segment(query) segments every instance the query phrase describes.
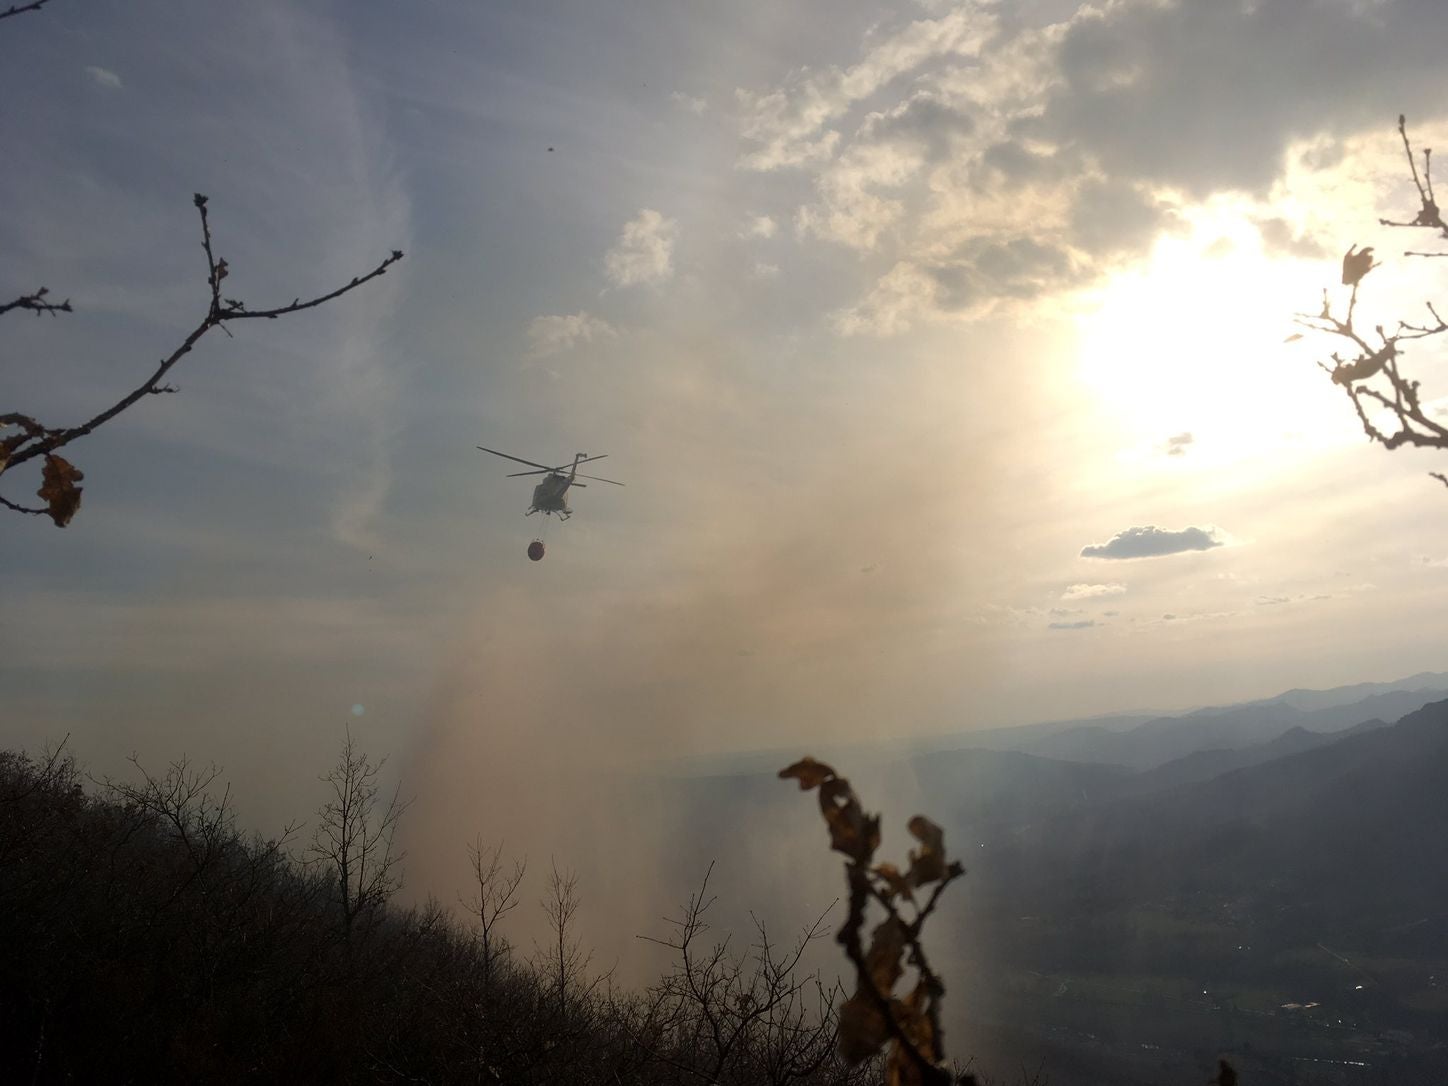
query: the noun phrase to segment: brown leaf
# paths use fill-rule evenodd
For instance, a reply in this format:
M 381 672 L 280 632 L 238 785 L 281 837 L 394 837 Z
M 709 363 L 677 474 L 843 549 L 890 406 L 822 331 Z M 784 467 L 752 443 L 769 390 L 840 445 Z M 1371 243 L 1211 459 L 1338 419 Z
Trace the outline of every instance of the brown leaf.
M 926 1009 L 929 993 L 923 980 L 905 1000 L 892 1000 L 891 1010 L 896 1022 L 916 1052 L 929 1065 L 935 1065 L 934 1044 L 934 1031 Z M 886 1082 L 900 1086 L 922 1086 L 924 1080 L 919 1061 L 910 1054 L 898 1039 L 892 1043 L 886 1067 Z
M 923 816 L 918 815 L 911 818 L 907 825 L 908 831 L 922 843 L 920 850 L 911 850 L 908 880 L 917 887 L 942 879 L 947 873 L 942 829 Z
M 1342 268 L 1342 284 L 1352 286 L 1356 286 L 1361 280 L 1375 265 L 1373 261 L 1373 246 L 1366 247 L 1358 252 L 1354 243 L 1343 257 Z
M 42 478 L 42 486 L 36 494 L 47 503 L 47 511 L 57 527 L 66 527 L 80 506 L 82 488 L 75 485 L 84 478 L 83 473 L 61 457 L 50 454 L 45 456 Z
M 899 920 L 894 917 L 889 917 L 875 928 L 865 962 L 866 970 L 877 991 L 886 998 L 892 994 L 894 985 L 903 972 L 900 961 L 905 945 L 905 932 Z
M 840 1052 L 849 1064 L 856 1064 L 876 1055 L 889 1035 L 889 1027 L 878 1005 L 865 993 L 857 991 L 851 998 L 841 1005 L 839 1012 L 838 1039 Z
M 1303 333 L 1298 332 L 1291 334 L 1283 340 L 1284 343 L 1290 343 L 1295 342 L 1304 338 Z
M 868 864 L 880 842 L 878 818 L 865 815 L 848 781 L 842 778 L 832 777 L 820 785 L 819 803 L 830 831 L 832 848 L 843 853 L 862 864 Z
M 832 768 L 808 756 L 780 771 L 778 775 L 781 779 L 798 779 L 801 790 L 809 790 L 822 784 L 827 780 L 835 776 L 835 772 Z
M 898 895 L 913 902 L 913 896 L 911 883 L 905 875 L 901 873 L 895 865 L 890 863 L 882 863 L 873 868 L 873 873 L 886 883 L 887 887 L 886 898 Z

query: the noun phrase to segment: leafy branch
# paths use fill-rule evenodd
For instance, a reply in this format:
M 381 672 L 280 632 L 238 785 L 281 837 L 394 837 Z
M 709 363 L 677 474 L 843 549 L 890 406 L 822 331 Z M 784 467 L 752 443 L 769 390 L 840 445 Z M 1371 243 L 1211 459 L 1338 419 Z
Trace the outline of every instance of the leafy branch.
M 305 300 L 298 296 L 289 303 L 266 308 L 252 308 L 244 302 L 221 295 L 222 281 L 230 274 L 226 260 L 215 255 L 208 215 L 207 196 L 197 193 L 193 202 L 200 215 L 203 250 L 206 258 L 209 299 L 206 314 L 177 347 L 137 387 L 86 421 L 71 427 L 50 427 L 23 413 L 0 414 L 0 428 L 13 428 L 19 432 L 0 440 L 0 476 L 31 459 L 44 458 L 43 485 L 37 493 L 46 503 L 44 508 L 25 507 L 0 497 L 0 505 L 17 512 L 49 515 L 59 528 L 67 525 L 80 505 L 82 473 L 55 452 L 72 442 L 87 435 L 148 396 L 176 393 L 178 389 L 165 381 L 169 373 L 207 333 L 219 327 L 229 335 L 226 325 L 235 321 L 276 318 L 314 308 L 350 292 L 381 275 L 403 258 L 403 251 L 394 250 L 372 270 L 331 291 Z M 38 313 L 72 312 L 69 300 L 58 304 L 46 302 L 47 290 L 43 288 L 0 307 L 0 314 L 18 308 Z
M 905 871 L 891 863 L 873 863 L 880 841 L 880 816 L 866 814 L 849 783 L 828 766 L 807 757 L 780 771 L 780 778 L 797 780 L 802 791 L 818 789 L 820 808 L 829 830 L 832 849 L 845 854 L 849 912 L 837 938 L 857 973 L 857 989 L 839 1010 L 839 1047 L 848 1062 L 857 1063 L 877 1055 L 887 1041 L 886 1081 L 892 1086 L 949 1086 L 955 1076 L 945 1067 L 939 1008 L 946 987 L 931 967 L 921 941 L 922 930 L 947 886 L 966 872 L 959 862 L 947 862 L 942 829 L 921 815 L 913 817 L 906 826 L 920 847 L 911 850 Z M 904 971 L 901 958 L 916 971 L 916 985 L 901 999 L 893 993 Z M 867 913 L 872 903 L 886 914 L 873 930 L 867 951 L 862 936 Z M 922 905 L 917 893 L 929 887 L 929 892 Z M 964 1073 L 956 1081 L 963 1084 L 975 1081 Z

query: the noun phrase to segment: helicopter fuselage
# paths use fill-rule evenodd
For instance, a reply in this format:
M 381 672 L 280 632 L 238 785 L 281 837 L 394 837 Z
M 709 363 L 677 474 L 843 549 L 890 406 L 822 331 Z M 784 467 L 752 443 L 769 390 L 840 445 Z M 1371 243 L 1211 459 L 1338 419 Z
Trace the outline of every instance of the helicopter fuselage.
M 546 515 L 557 514 L 563 519 L 567 519 L 571 514 L 566 501 L 566 493 L 574 481 L 568 476 L 555 473 L 546 476 L 534 489 L 531 506 L 527 515 L 540 511 Z

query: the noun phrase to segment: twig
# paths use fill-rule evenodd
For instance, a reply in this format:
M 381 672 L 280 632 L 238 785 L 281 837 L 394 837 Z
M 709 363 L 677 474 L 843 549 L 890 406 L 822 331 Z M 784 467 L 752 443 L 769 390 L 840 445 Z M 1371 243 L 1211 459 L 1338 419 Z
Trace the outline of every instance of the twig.
M 113 404 L 81 424 L 67 428 L 43 428 L 29 420 L 33 425 L 11 450 L 7 461 L 0 464 L 0 473 L 29 460 L 46 455 L 90 433 L 145 397 L 176 392 L 176 387 L 162 382 L 170 370 L 213 328 L 225 328 L 226 322 L 251 318 L 271 319 L 312 308 L 337 298 L 386 273 L 387 269 L 404 258 L 402 251 L 396 250 L 365 275 L 354 278 L 341 287 L 305 301 L 298 299 L 287 305 L 261 310 L 248 309 L 242 302 L 221 297 L 221 282 L 228 274 L 227 262 L 214 254 L 207 207 L 207 196 L 197 193 L 193 201 L 200 215 L 202 231 L 202 245 L 207 261 L 207 281 L 210 298 L 206 315 L 171 354 L 163 358 L 145 381 Z M 46 291 L 42 288 L 34 294 L 25 296 L 7 305 L 5 309 L 20 307 L 37 311 L 70 310 L 69 300 L 56 306 L 43 301 Z M 0 422 L 28 417 L 17 415 L 0 416 Z
M 0 20 L 28 12 L 38 11 L 44 7 L 50 0 L 33 0 L 32 3 L 21 5 L 13 5 L 6 10 L 0 13 Z
M 44 300 L 49 293 L 47 288 L 41 287 L 33 293 L 21 296 L 11 302 L 0 304 L 0 315 L 16 308 L 28 310 L 38 315 L 42 313 L 73 312 L 69 298 L 61 303 L 51 303 Z
M 16 512 L 33 515 L 45 515 L 49 510 L 25 507 L 12 502 L 0 495 L 0 504 L 9 509 Z

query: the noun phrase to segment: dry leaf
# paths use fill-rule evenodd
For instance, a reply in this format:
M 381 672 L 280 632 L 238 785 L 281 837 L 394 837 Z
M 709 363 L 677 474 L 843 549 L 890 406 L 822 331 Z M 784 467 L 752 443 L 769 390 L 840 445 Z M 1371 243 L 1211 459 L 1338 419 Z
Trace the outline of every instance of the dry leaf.
M 889 917 L 874 929 L 869 951 L 866 956 L 866 970 L 877 991 L 887 997 L 892 994 L 894 985 L 903 972 L 900 961 L 905 945 L 905 931 L 897 918 Z
M 886 895 L 887 899 L 898 895 L 909 901 L 914 901 L 910 880 L 893 864 L 889 863 L 882 863 L 873 868 L 873 873 L 886 883 L 887 887 Z
M 780 771 L 778 775 L 781 779 L 798 779 L 801 790 L 809 790 L 822 784 L 827 780 L 835 776 L 834 769 L 816 761 L 811 757 L 807 756 L 799 761 Z
M 923 816 L 918 815 L 911 818 L 907 826 L 909 831 L 923 846 L 918 850 L 911 850 L 908 878 L 911 884 L 918 887 L 939 880 L 946 875 L 946 868 L 942 829 Z
M 928 991 L 923 980 L 905 1000 L 892 1000 L 891 1010 L 897 1024 L 926 1064 L 934 1065 L 934 1031 L 926 1010 Z M 891 1046 L 886 1068 L 886 1082 L 895 1086 L 923 1086 L 924 1080 L 919 1061 L 912 1056 L 897 1039 Z
M 865 993 L 857 991 L 851 998 L 841 1005 L 839 1012 L 838 1039 L 841 1055 L 852 1065 L 875 1056 L 889 1035 L 888 1024 L 876 1003 Z
M 880 842 L 878 818 L 866 816 L 847 780 L 833 776 L 820 785 L 820 806 L 830 831 L 832 848 L 843 853 L 862 864 L 868 864 Z
M 1374 266 L 1372 254 L 1373 246 L 1366 247 L 1360 251 L 1356 251 L 1355 243 L 1343 257 L 1342 268 L 1342 284 L 1352 286 L 1356 286 L 1361 280 Z
M 42 478 L 43 482 L 37 494 L 47 505 L 47 511 L 57 527 L 66 527 L 80 506 L 82 488 L 75 484 L 84 478 L 83 474 L 65 459 L 52 454 L 45 456 Z

